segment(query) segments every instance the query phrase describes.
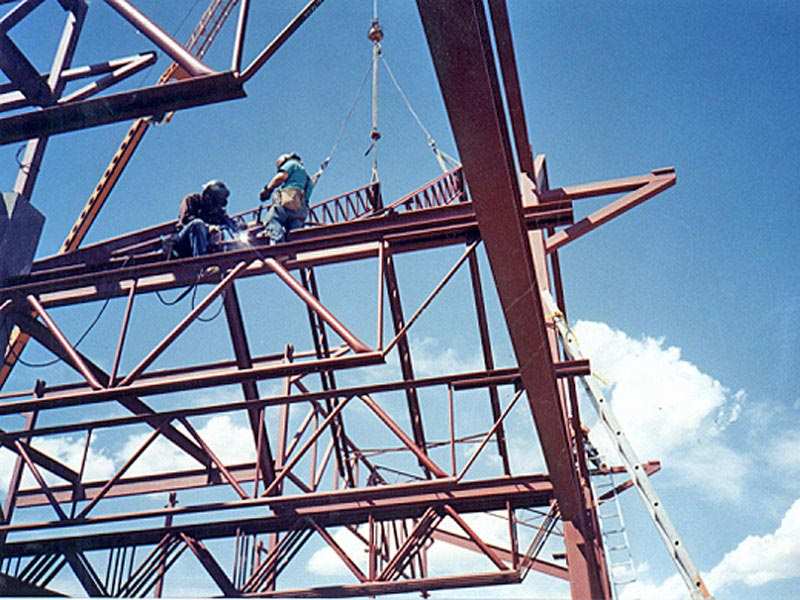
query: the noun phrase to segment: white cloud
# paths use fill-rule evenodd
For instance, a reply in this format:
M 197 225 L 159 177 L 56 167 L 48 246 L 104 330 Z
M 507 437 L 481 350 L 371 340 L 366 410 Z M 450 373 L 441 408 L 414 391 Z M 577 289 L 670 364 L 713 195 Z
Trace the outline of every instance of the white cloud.
M 688 597 L 686 585 L 678 574 L 674 574 L 659 585 L 651 581 L 637 581 L 625 586 L 620 596 L 620 600 L 639 600 L 643 599 L 674 600 L 684 600 Z
M 462 351 L 447 345 L 437 338 L 428 336 L 418 337 L 410 335 L 409 342 L 413 368 L 417 377 L 429 377 L 439 375 L 482 370 L 484 367 L 480 353 L 466 354 Z M 366 376 L 368 381 L 373 382 L 377 379 L 382 380 L 392 380 L 401 379 L 400 366 L 397 347 L 387 356 L 386 363 L 360 372 Z
M 750 459 L 745 455 L 737 452 L 721 443 L 711 440 L 705 442 L 689 444 L 682 452 L 671 455 L 669 463 L 687 484 L 691 482 L 701 484 L 700 488 L 708 497 L 730 501 L 737 501 L 743 498 L 744 482 L 750 468 Z
M 474 371 L 484 369 L 483 364 L 478 353 L 467 357 L 452 347 L 444 346 L 440 340 L 427 336 L 420 338 L 411 337 L 411 352 L 415 373 L 419 377 L 427 377 L 445 374 Z
M 750 587 L 759 586 L 772 581 L 798 577 L 797 565 L 800 564 L 800 497 L 787 510 L 777 530 L 762 536 L 751 535 L 746 538 L 733 550 L 725 555 L 720 563 L 710 571 L 707 577 L 708 583 L 712 589 L 721 589 L 732 584 L 741 582 Z
M 800 562 L 800 497 L 787 510 L 777 530 L 761 536 L 753 535 L 748 536 L 731 551 L 727 553 L 719 563 L 703 576 L 704 580 L 712 593 L 716 594 L 735 584 L 743 584 L 749 587 L 758 587 L 774 581 L 798 577 L 797 566 Z M 676 573 L 659 584 L 646 580 L 636 582 L 627 587 L 622 595 L 621 600 L 632 600 L 640 598 L 657 598 L 661 600 L 682 600 L 686 598 L 686 586 Z
M 738 454 L 724 443 L 724 430 L 739 418 L 746 396 L 743 390 L 732 393 L 719 382 L 682 357 L 680 348 L 665 345 L 664 340 L 648 337 L 633 339 L 625 333 L 598 322 L 579 321 L 575 328 L 583 353 L 591 358 L 593 370 L 603 379 L 612 408 L 628 438 L 642 460 L 660 459 L 681 470 L 682 484 L 697 485 L 706 493 L 729 500 L 740 500 L 749 466 L 747 456 Z M 601 451 L 614 457 L 610 442 L 599 427 L 590 436 Z M 713 468 L 716 477 L 709 477 Z
M 229 415 L 218 415 L 213 417 L 202 427 L 196 429 L 202 439 L 225 464 L 235 464 L 254 460 L 254 448 L 252 432 L 248 426 L 234 423 Z M 198 463 L 174 444 L 160 435 L 144 452 L 129 469 L 126 476 L 163 472 L 174 470 L 197 468 Z M 120 464 L 131 456 L 145 441 L 151 434 L 147 432 L 130 436 L 116 457 Z M 176 428 L 186 433 L 185 429 L 179 424 Z
M 330 546 L 323 541 L 323 545 L 314 552 L 308 561 L 306 568 L 310 573 L 321 576 L 333 576 L 343 580 L 342 574 L 353 577 L 349 570 Z M 368 558 L 365 544 L 348 529 L 343 527 L 331 532 L 334 540 L 365 574 L 368 568 L 367 562 Z M 367 532 L 366 527 L 362 527 L 359 532 L 364 536 Z
M 33 439 L 31 446 L 56 459 L 75 471 L 79 471 L 85 447 L 85 438 L 74 436 L 63 436 L 59 437 L 38 437 Z M 110 477 L 114 472 L 114 462 L 105 450 L 97 447 L 96 440 L 92 439 L 90 444 L 83 476 L 84 480 L 102 479 Z M 10 480 L 17 457 L 16 453 L 4 449 L 0 451 L 0 489 L 4 494 Z M 21 488 L 38 487 L 37 483 L 26 466 L 21 484 Z M 39 469 L 47 483 L 56 485 L 63 484 L 63 480 L 44 469 Z

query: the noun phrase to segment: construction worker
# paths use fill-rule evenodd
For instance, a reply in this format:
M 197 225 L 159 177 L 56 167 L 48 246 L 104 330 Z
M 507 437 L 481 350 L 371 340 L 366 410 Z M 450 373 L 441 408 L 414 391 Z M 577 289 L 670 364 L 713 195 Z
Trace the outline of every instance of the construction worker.
M 589 437 L 590 430 L 585 424 L 581 423 L 581 433 L 583 437 L 583 443 L 586 456 L 596 469 L 603 471 L 607 470 L 608 466 L 603 461 L 599 452 L 590 440 Z
M 273 244 L 284 241 L 287 233 L 294 229 L 303 227 L 309 211 L 308 201 L 316 181 L 315 177 L 309 176 L 299 155 L 295 153 L 286 153 L 279 156 L 276 161 L 277 173 L 263 189 L 259 196 L 262 201 L 267 201 L 277 189 L 277 195 L 273 200 L 272 205 L 266 216 L 265 230 Z
M 221 239 L 220 226 L 228 229 L 231 234 L 241 229 L 241 225 L 228 216 L 225 209 L 229 195 L 229 190 L 221 180 L 211 180 L 204 185 L 200 193 L 189 194 L 181 200 L 177 225 L 177 233 L 163 240 L 165 254 L 169 258 L 174 255 L 178 257 L 201 256 L 215 249 Z

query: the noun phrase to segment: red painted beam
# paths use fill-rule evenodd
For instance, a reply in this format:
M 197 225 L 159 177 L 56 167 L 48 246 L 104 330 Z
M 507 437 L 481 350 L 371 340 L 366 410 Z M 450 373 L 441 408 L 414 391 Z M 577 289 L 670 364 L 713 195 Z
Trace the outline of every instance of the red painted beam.
M 250 594 L 246 596 L 266 598 L 274 597 L 303 598 L 328 598 L 366 596 L 435 590 L 476 587 L 517 583 L 521 581 L 519 571 L 499 571 L 497 572 L 413 579 L 405 579 L 397 581 L 318 587 L 313 588 L 282 590 Z
M 537 275 L 544 281 L 548 274 L 536 271 L 527 230 L 524 224 L 519 175 L 515 167 L 488 25 L 482 0 L 417 0 L 419 10 L 474 206 L 481 237 L 484 243 L 541 447 L 564 523 L 568 555 L 576 559 L 570 563 L 570 587 L 574 597 L 611 598 L 610 585 L 602 564 L 602 554 L 587 546 L 600 535 L 586 516 L 584 498 L 592 493 L 578 477 L 565 411 L 556 382 L 553 361 L 554 350 L 551 346 L 545 323 Z
M 581 506 L 581 493 L 572 464 L 571 448 L 560 403 L 527 232 L 523 221 L 519 187 L 510 149 L 510 145 L 482 1 L 467 2 L 452 0 L 418 0 L 418 6 L 467 180 L 471 193 L 481 235 L 484 242 L 524 385 L 527 391 L 540 441 L 562 515 L 568 520 L 576 518 Z
M 107 548 L 158 543 L 166 532 L 185 533 L 197 539 L 207 540 L 234 536 L 238 530 L 246 534 L 279 532 L 310 528 L 303 517 L 312 517 L 321 528 L 366 523 L 371 516 L 377 520 L 394 520 L 420 517 L 431 505 L 442 509 L 446 504 L 462 514 L 505 509 L 509 502 L 513 508 L 546 507 L 552 500 L 553 486 L 544 475 L 524 475 L 514 477 L 456 483 L 450 478 L 407 484 L 388 485 L 277 497 L 269 497 L 193 506 L 185 506 L 111 515 L 102 515 L 82 521 L 57 521 L 1 526 L 2 531 L 48 530 L 52 532 L 62 527 L 97 526 L 155 517 L 205 514 L 201 522 L 183 523 L 166 529 L 162 527 L 97 532 L 92 535 L 72 535 L 6 543 L 3 553 L 6 557 L 21 556 L 64 550 L 85 551 Z M 238 510 L 269 506 L 276 514 L 254 518 L 214 521 L 212 517 Z
M 140 117 L 158 115 L 170 111 L 246 97 L 240 81 L 230 72 L 193 78 L 177 82 L 127 91 L 88 100 L 78 101 L 0 119 L 0 145 L 8 144 Z
M 538 559 L 529 560 L 524 555 L 517 553 L 517 560 L 521 568 L 526 568 L 530 563 L 530 568 L 544 574 L 562 579 L 568 579 L 568 570 L 562 566 Z M 432 538 L 462 548 L 478 553 L 482 552 L 474 542 L 467 537 L 444 530 L 437 530 L 432 533 Z M 507 549 L 494 545 L 489 544 L 489 547 L 505 562 L 512 563 L 514 557 L 512 552 Z

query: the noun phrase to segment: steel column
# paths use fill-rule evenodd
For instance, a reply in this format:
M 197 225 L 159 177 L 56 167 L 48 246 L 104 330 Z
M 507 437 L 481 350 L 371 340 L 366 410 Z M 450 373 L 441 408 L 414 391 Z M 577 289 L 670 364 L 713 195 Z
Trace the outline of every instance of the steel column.
M 226 318 L 238 369 L 251 369 L 253 364 L 234 281 L 231 283 L 223 297 L 223 302 Z M 259 409 L 250 409 L 247 414 L 256 447 L 260 452 L 258 458 L 260 472 L 264 478 L 265 484 L 269 484 L 275 477 L 274 463 L 269 440 L 269 436 L 262 418 L 261 419 Z M 241 386 L 246 402 L 251 402 L 259 398 L 258 386 L 255 379 L 248 379 L 241 382 Z
M 562 515 L 566 521 L 582 520 L 583 493 L 573 466 L 571 444 L 565 425 L 565 417 L 555 380 L 550 345 L 545 327 L 537 277 L 522 217 L 521 196 L 511 150 L 483 3 L 477 0 L 466 3 L 449 0 L 418 0 L 418 6 L 473 201 L 480 229 L 494 277 L 545 459 Z M 610 598 L 609 583 L 602 570 L 587 566 L 584 570 L 571 564 L 570 581 L 574 596 Z M 492 170 L 486 169 L 486 155 L 494 156 Z
M 409 342 L 406 336 L 399 334 L 404 331 L 405 324 L 398 280 L 391 252 L 386 252 L 384 257 L 383 270 L 390 310 L 392 317 L 396 343 L 398 348 L 398 356 L 403 380 L 410 381 L 415 379 Z M 416 389 L 410 388 L 405 391 L 410 422 L 415 444 L 423 453 L 427 452 L 422 416 Z M 391 348 L 391 342 L 383 351 L 384 357 Z M 431 476 L 426 469 L 426 476 Z M 420 466 L 425 466 L 420 461 Z

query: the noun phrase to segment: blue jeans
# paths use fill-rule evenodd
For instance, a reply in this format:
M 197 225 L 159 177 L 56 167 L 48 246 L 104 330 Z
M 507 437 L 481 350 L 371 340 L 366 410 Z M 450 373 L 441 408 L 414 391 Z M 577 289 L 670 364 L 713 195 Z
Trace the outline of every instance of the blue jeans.
M 286 241 L 285 240 L 286 233 L 294 229 L 303 228 L 308 212 L 308 208 L 304 206 L 301 210 L 297 211 L 290 210 L 274 202 L 266 216 L 266 231 L 270 239 L 275 243 Z
M 197 256 L 205 255 L 208 251 L 209 241 L 209 234 L 208 227 L 204 221 L 196 218 L 191 221 L 180 229 L 176 236 L 175 249 L 180 257 Z

